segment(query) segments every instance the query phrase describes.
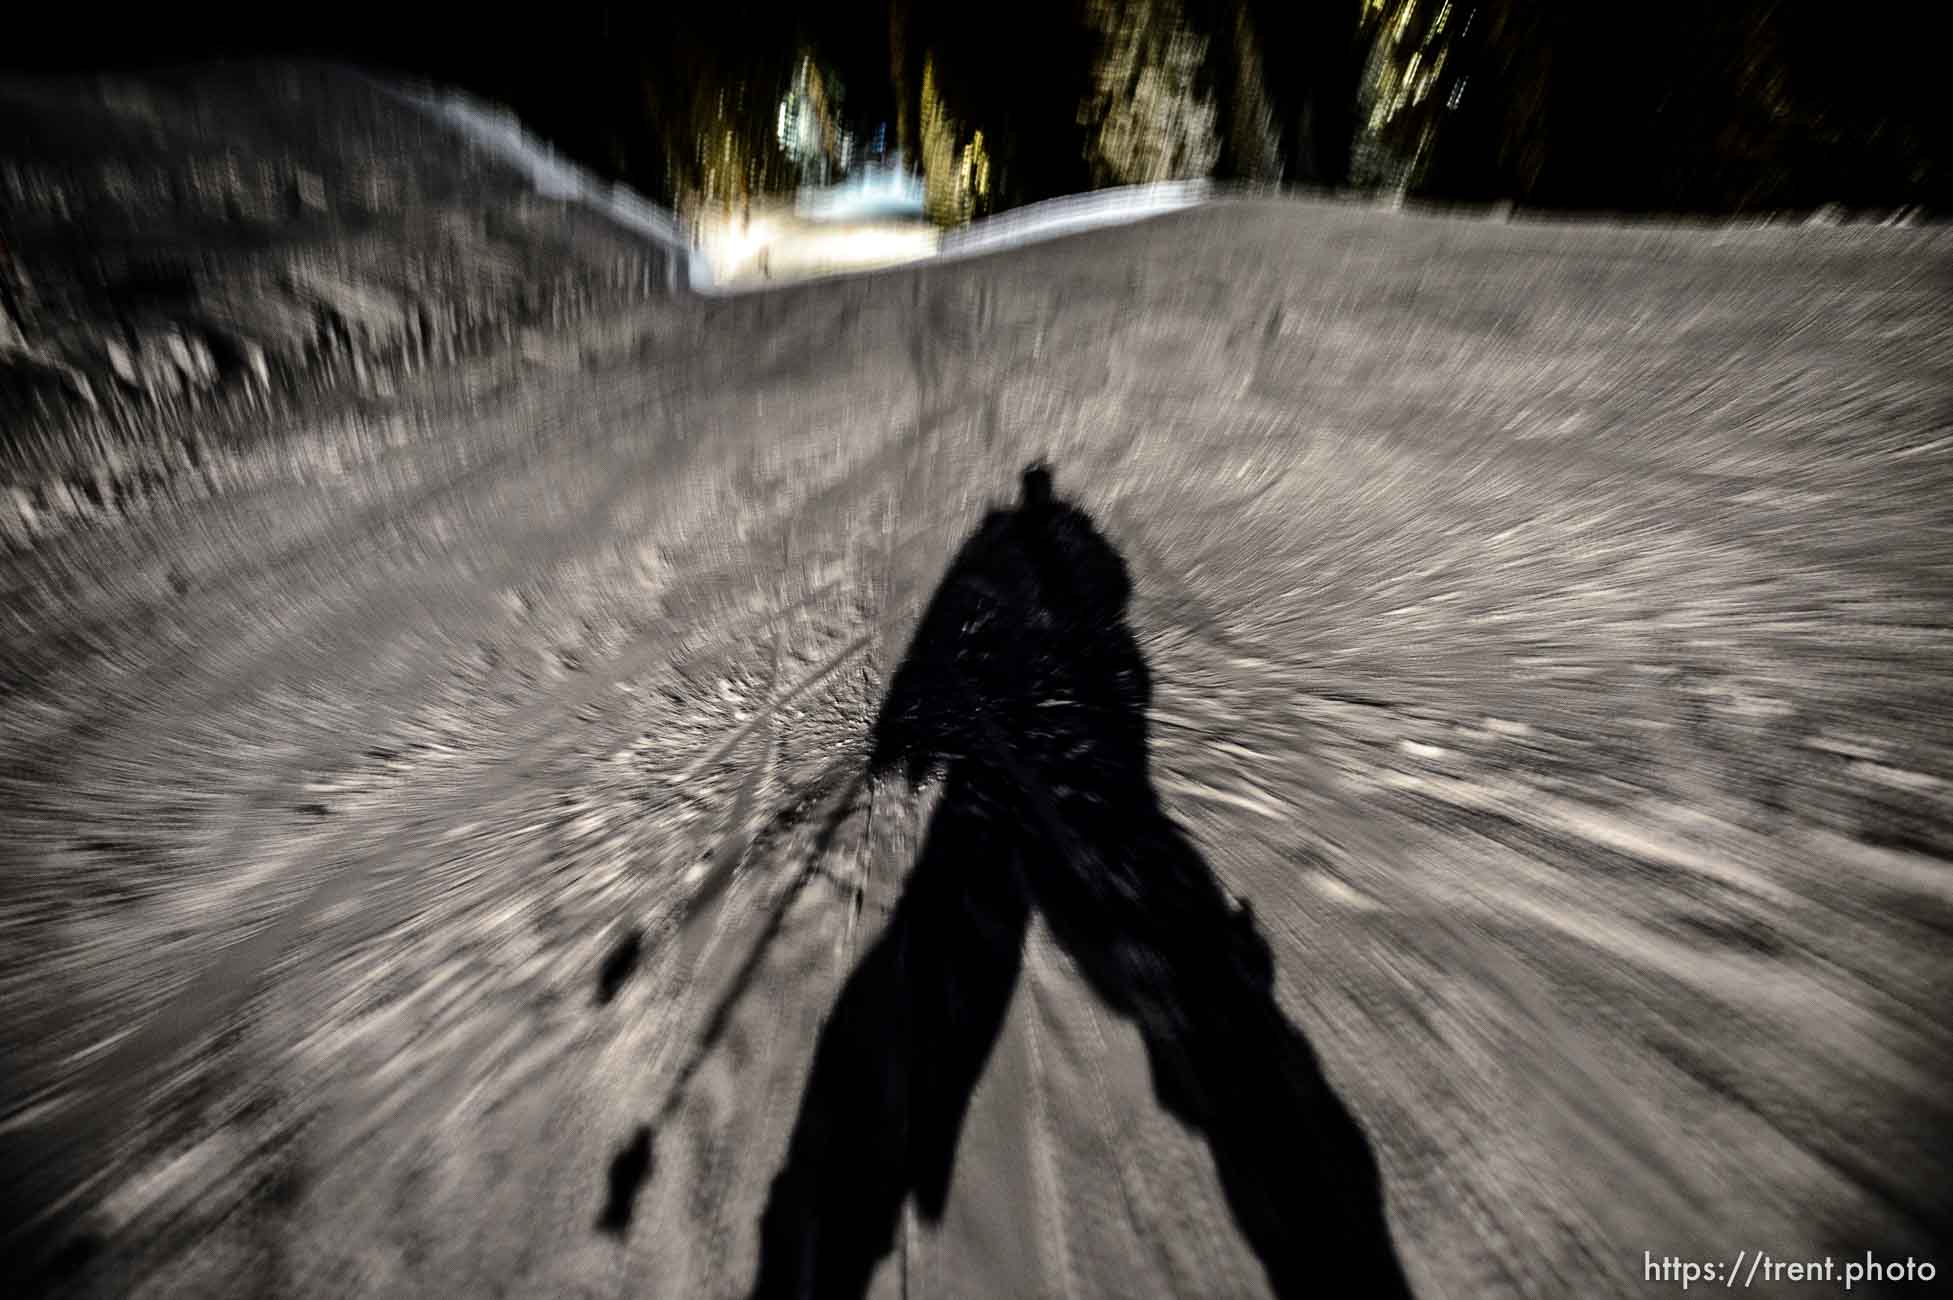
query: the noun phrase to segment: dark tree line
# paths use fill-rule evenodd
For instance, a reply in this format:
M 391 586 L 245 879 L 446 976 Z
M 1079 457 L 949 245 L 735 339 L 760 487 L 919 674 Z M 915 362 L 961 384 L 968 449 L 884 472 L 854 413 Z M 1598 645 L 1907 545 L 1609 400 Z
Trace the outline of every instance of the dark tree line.
M 18 39 L 0 59 L 18 70 L 76 70 L 267 53 L 318 54 L 446 79 L 508 104 L 567 153 L 662 199 L 784 189 L 799 178 L 775 139 L 777 105 L 804 59 L 814 59 L 844 124 L 865 141 L 883 123 L 911 160 L 931 152 L 938 170 L 984 165 L 983 208 L 1000 208 L 1116 179 L 1192 167 L 1216 176 L 1329 187 L 1386 184 L 1424 195 L 1555 207 L 1666 211 L 1921 205 L 1944 211 L 1953 193 L 1940 41 L 1923 4 L 1845 5 L 1829 0 L 1025 0 L 959 5 L 897 0 L 794 6 L 778 0 L 559 6 L 512 19 L 363 7 L 246 20 L 153 13 L 102 24 L 76 12 L 36 43 Z M 925 111 L 935 140 L 924 149 Z
M 1426 190 L 1466 198 L 1507 198 L 1550 207 L 1725 211 L 1815 207 L 1829 203 L 1868 207 L 1947 206 L 1949 195 L 1947 112 L 1941 101 L 1943 47 L 1905 6 L 1849 6 L 1816 0 L 1645 0 L 1635 6 L 1540 3 L 1536 0 L 1481 0 L 1456 62 L 1464 91 L 1441 125 Z
M 1267 150 L 1253 141 L 1268 132 L 1283 182 L 1331 188 L 1392 182 L 1423 196 L 1563 208 L 1711 212 L 1918 205 L 1944 211 L 1953 199 L 1948 113 L 1941 101 L 1945 53 L 1924 5 L 1845 6 L 1829 0 L 1639 0 L 1632 5 L 1569 0 L 1128 0 L 1120 7 L 1144 27 L 1181 26 L 1204 46 L 1193 93 L 1212 104 L 1217 148 L 1207 172 L 1223 179 L 1267 179 Z M 1104 8 L 1087 0 L 1052 5 L 1009 0 L 1000 6 L 914 6 L 892 0 L 896 101 L 915 100 L 926 58 L 951 117 L 983 132 L 1002 172 L 999 206 L 1072 190 L 1092 181 L 1092 126 L 1078 115 L 1108 72 Z M 1157 38 L 1140 45 L 1162 60 L 1170 44 Z

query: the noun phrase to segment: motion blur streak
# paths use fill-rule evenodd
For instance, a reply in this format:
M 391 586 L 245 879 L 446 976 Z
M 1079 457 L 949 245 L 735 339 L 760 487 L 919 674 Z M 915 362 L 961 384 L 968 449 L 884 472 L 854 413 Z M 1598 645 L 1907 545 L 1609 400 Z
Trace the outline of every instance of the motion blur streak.
M 1 82 L 0 440 L 0 1229 L 7 1294 L 154 1297 L 568 1295 L 1644 1295 L 1643 1259 L 1953 1257 L 1953 947 L 1952 237 L 1945 226 L 1563 220 L 1217 189 L 1187 178 L 992 214 L 1008 142 L 909 124 L 964 188 L 881 182 L 684 222 L 557 159 L 497 111 L 318 64 L 242 64 L 138 80 Z M 1110 105 L 1092 165 L 1135 157 Z M 1400 117 L 1447 87 L 1404 83 Z

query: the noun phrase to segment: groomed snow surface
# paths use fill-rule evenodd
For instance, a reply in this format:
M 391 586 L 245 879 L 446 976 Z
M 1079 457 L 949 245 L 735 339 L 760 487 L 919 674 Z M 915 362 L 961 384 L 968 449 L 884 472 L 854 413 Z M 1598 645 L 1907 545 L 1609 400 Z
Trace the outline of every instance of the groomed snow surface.
M 528 1295 L 1192 1295 L 1647 1296 L 1644 1255 L 1709 1261 L 1744 1248 L 1948 1264 L 1953 1044 L 1935 1007 L 1953 981 L 1950 525 L 1953 236 L 1944 231 L 1475 220 L 1298 199 L 1223 202 L 1050 245 L 1039 238 L 1158 209 L 1101 195 L 1007 216 L 1029 248 L 713 301 L 685 293 L 507 330 L 498 352 L 442 356 L 264 427 L 264 465 L 0 557 L 0 845 L 1 1277 L 16 1247 L 54 1280 L 1 1293 L 114 1297 Z M 618 197 L 552 165 L 556 192 Z M 498 174 L 473 211 L 510 203 Z

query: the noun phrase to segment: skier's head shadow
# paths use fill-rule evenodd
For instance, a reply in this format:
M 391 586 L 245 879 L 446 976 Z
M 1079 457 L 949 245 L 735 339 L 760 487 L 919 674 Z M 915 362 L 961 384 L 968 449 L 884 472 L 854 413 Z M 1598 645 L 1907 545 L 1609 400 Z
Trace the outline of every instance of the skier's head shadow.
M 1311 1049 L 1275 1003 L 1273 958 L 1248 909 L 1233 902 L 1157 799 L 1147 773 L 1148 668 L 1124 617 L 1132 583 L 1124 561 L 1081 509 L 1056 497 L 1048 467 L 1027 469 L 1018 503 L 990 513 L 953 559 L 892 681 L 874 730 L 873 767 L 941 787 L 923 845 L 888 924 L 851 974 L 822 1033 L 786 1155 L 763 1216 L 757 1296 L 860 1296 L 894 1241 L 904 1199 L 930 1224 L 942 1219 L 969 1101 L 1005 1022 L 1031 916 L 1038 913 L 1103 1007 L 1138 1030 L 1158 1103 L 1208 1144 L 1228 1207 L 1278 1295 L 1351 1285 L 1366 1295 L 1408 1291 L 1388 1237 L 1376 1167 L 1364 1137 L 1329 1087 Z M 1047 1123 L 1111 1124 L 1104 1100 L 1060 1095 L 1046 1100 L 1056 1115 L 1020 1113 L 1018 1134 Z M 1139 1181 L 1121 1154 L 1128 1136 L 1108 1134 L 1101 1178 Z M 1140 1216 L 1156 1201 L 1114 1196 Z M 1038 1195 L 1027 1185 L 1006 1193 L 1023 1201 Z M 1160 1224 L 1132 1223 L 1143 1240 Z

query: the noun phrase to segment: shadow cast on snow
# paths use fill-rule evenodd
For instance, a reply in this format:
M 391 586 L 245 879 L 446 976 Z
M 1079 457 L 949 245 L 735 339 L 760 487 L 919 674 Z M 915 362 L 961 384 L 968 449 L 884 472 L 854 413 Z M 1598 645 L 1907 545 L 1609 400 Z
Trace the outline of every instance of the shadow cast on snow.
M 889 924 L 849 977 L 819 1041 L 787 1152 L 764 1209 L 756 1297 L 862 1296 L 879 1261 L 894 1248 L 902 1204 L 910 1196 L 925 1222 L 942 1218 L 964 1113 L 1007 1014 L 1031 917 L 1039 913 L 1104 1006 L 1138 1028 L 1159 1104 L 1208 1143 L 1230 1211 L 1277 1294 L 1409 1292 L 1389 1239 L 1375 1162 L 1359 1129 L 1332 1092 L 1308 1044 L 1275 1003 L 1273 959 L 1247 908 L 1236 906 L 1156 798 L 1147 769 L 1148 670 L 1124 616 L 1131 586 L 1124 562 L 1083 511 L 1054 497 L 1048 469 L 1031 467 L 1016 507 L 993 511 L 959 552 L 927 610 L 875 723 L 873 771 L 943 784 L 924 845 Z

